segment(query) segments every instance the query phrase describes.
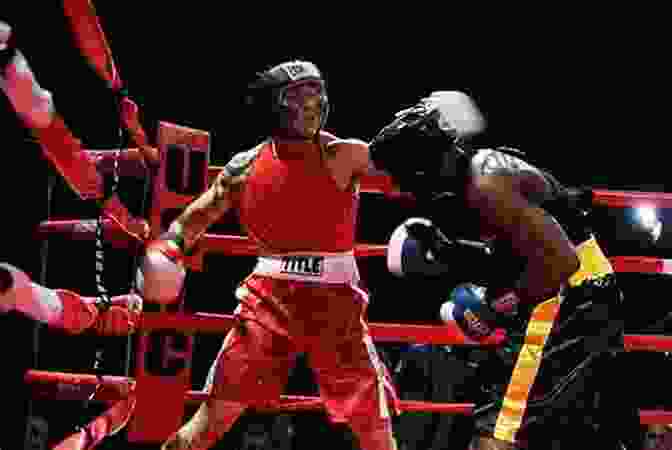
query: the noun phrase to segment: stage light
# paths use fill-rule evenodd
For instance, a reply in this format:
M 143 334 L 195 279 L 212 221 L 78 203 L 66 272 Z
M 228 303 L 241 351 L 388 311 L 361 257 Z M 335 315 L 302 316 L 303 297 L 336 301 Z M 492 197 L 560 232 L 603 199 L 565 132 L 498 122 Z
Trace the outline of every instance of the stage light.
M 650 233 L 654 243 L 659 239 L 662 232 L 662 222 L 659 216 L 656 208 L 649 206 L 641 206 L 636 208 L 636 215 L 640 225 L 644 228 L 644 230 Z

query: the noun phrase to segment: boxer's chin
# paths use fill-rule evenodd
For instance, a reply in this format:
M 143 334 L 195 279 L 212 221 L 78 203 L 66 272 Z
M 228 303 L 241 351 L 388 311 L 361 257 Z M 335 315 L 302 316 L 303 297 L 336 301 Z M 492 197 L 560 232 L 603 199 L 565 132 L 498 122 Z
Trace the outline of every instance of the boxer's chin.
M 302 123 L 300 134 L 306 139 L 313 139 L 318 132 L 320 128 L 320 121 L 319 116 L 307 119 Z

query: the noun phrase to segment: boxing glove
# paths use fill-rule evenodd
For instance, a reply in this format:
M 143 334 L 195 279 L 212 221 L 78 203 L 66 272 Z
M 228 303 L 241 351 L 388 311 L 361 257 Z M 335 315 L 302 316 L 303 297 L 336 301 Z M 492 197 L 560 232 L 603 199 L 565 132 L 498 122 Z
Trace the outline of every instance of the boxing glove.
M 467 338 L 477 342 L 482 341 L 493 335 L 495 331 L 495 327 L 497 323 L 497 314 L 485 300 L 485 288 L 469 283 L 464 283 L 455 287 L 451 292 L 449 299 L 440 307 L 440 317 L 446 323 L 455 323 Z
M 489 269 L 491 249 L 485 243 L 458 239 L 450 240 L 441 231 L 431 220 L 424 218 L 409 218 L 394 230 L 388 243 L 387 258 L 388 269 L 393 274 L 400 277 L 411 275 L 434 276 L 439 276 L 450 273 L 453 278 L 472 279 L 475 274 Z
M 184 243 L 179 225 L 173 225 L 169 231 L 163 234 L 157 239 L 147 244 L 144 257 L 136 274 L 136 285 L 139 292 L 146 301 L 165 305 L 176 303 L 179 299 L 186 275 L 186 270 L 184 264 Z
M 508 289 L 488 289 L 485 295 L 485 301 L 496 314 L 509 318 L 515 317 L 518 313 L 520 300 L 515 291 Z
M 445 238 L 429 219 L 421 218 L 410 218 L 400 225 L 394 230 L 388 243 L 387 264 L 391 273 L 400 277 L 411 275 L 439 276 L 448 273 L 450 269 L 450 265 L 439 262 L 438 253 Z
M 126 336 L 134 332 L 139 321 L 142 308 L 142 300 L 135 294 L 128 294 L 110 297 L 111 304 L 108 309 L 102 310 L 97 306 L 97 299 L 92 297 L 84 297 L 65 289 L 52 290 L 58 297 L 62 305 L 63 310 L 59 321 L 49 323 L 50 327 L 61 329 L 70 334 L 76 335 L 84 332 L 91 331 L 98 335 L 105 336 Z

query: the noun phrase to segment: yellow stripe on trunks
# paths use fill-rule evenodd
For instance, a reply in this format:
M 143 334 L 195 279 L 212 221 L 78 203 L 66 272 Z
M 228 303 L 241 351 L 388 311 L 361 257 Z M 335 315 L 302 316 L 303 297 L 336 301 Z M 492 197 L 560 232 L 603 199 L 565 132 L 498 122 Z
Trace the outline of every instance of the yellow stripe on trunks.
M 594 237 L 591 238 L 575 247 L 581 263 L 579 270 L 569 278 L 569 284 L 572 286 L 577 286 L 585 280 L 592 278 L 598 278 L 614 272 L 612 265 L 605 255 Z
M 517 433 L 521 426 L 529 398 L 529 394 L 540 367 L 545 344 L 551 331 L 560 308 L 560 297 L 557 296 L 536 306 L 532 313 L 525 335 L 524 343 L 519 353 L 495 426 L 494 437 L 501 440 L 514 443 Z M 576 286 L 588 279 L 601 277 L 613 272 L 613 268 L 593 236 L 576 247 L 577 253 L 580 260 L 580 268 L 569 280 L 570 286 Z

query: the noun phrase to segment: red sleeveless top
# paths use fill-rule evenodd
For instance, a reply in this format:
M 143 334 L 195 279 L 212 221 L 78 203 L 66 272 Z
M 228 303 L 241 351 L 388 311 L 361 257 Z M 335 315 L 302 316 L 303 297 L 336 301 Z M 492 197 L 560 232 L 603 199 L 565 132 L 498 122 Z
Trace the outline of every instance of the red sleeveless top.
M 277 147 L 270 142 L 261 146 L 248 177 L 240 193 L 238 207 L 240 223 L 245 228 L 250 239 L 271 253 L 308 252 L 340 252 L 353 250 L 354 246 L 358 200 L 358 192 L 353 189 L 341 190 L 324 164 L 320 150 L 316 144 L 304 143 L 294 143 Z

